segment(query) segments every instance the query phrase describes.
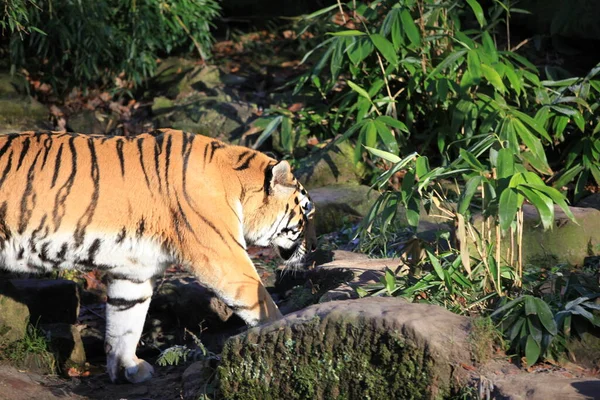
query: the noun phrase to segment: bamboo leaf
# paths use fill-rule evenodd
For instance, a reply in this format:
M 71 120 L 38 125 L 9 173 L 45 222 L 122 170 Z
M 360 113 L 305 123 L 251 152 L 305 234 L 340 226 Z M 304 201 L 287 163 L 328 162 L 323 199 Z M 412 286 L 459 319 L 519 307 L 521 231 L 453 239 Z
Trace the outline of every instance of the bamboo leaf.
M 457 212 L 460 214 L 465 215 L 467 212 L 472 199 L 483 179 L 480 175 L 476 175 L 468 180 L 465 186 L 465 188 L 461 194 L 458 204 Z
M 378 134 L 382 141 L 385 145 L 388 150 L 394 153 L 399 153 L 398 143 L 394 135 L 388 127 L 384 123 L 377 119 L 374 122 Z
M 326 34 L 333 36 L 343 36 L 347 37 L 352 36 L 362 36 L 366 35 L 366 33 L 361 31 L 355 30 L 345 30 L 347 31 L 333 32 L 329 32 Z
M 493 85 L 496 90 L 503 94 L 505 93 L 506 89 L 505 85 L 502 81 L 502 79 L 496 70 L 486 64 L 481 64 L 481 68 L 483 75 L 489 83 Z
M 408 10 L 403 9 L 401 13 L 401 17 L 402 25 L 404 32 L 410 41 L 413 47 L 418 47 L 420 44 L 420 36 L 418 28 L 415 24 L 413 19 Z
M 481 6 L 476 0 L 467 0 L 467 2 L 473 11 L 477 20 L 479 24 L 482 28 L 487 24 L 482 7 Z
M 371 98 L 366 90 L 361 87 L 353 82 L 349 80 L 347 80 L 347 82 L 351 89 L 358 93 L 361 96 L 371 101 Z
M 367 146 L 364 147 L 372 154 L 385 160 L 389 161 L 393 163 L 397 163 L 401 161 L 401 158 L 392 153 L 374 148 Z
M 545 230 L 552 228 L 554 219 L 554 212 L 553 203 L 551 199 L 543 194 L 541 195 L 537 192 L 523 185 L 519 185 L 517 189 L 537 210 L 540 216 L 541 221 L 543 226 Z
M 437 257 L 427 250 L 427 254 L 430 261 L 438 278 L 442 280 L 444 279 L 444 270 Z
M 519 194 L 512 188 L 509 187 L 502 191 L 499 200 L 499 208 L 498 215 L 499 213 L 500 226 L 502 231 L 506 231 L 510 226 L 515 219 L 516 214 L 518 210 L 518 198 Z
M 399 64 L 398 56 L 394 48 L 393 44 L 386 39 L 382 36 L 378 34 L 371 34 L 370 37 L 373 43 L 379 52 L 380 52 L 390 65 L 395 67 Z

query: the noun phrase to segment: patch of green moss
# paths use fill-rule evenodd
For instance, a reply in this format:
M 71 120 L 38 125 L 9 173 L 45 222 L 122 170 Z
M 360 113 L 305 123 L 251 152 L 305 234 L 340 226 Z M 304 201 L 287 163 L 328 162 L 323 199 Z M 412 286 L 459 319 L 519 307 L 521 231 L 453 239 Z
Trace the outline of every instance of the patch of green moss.
M 432 393 L 432 369 L 435 362 L 429 356 L 426 349 L 420 349 L 402 337 L 400 332 L 388 330 L 371 322 L 355 318 L 321 319 L 316 317 L 312 320 L 261 334 L 256 329 L 233 338 L 226 344 L 222 356 L 222 362 L 218 370 L 221 393 L 225 399 L 380 399 L 392 398 L 413 399 L 436 397 L 441 393 Z

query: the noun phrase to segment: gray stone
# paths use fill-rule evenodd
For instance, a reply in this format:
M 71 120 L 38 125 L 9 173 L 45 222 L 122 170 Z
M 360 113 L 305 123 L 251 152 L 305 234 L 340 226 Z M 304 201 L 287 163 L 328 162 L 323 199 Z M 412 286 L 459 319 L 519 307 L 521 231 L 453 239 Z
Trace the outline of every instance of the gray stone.
M 215 371 L 211 364 L 210 360 L 201 360 L 193 363 L 185 370 L 182 376 L 182 396 L 184 400 L 197 400 L 203 396 L 210 395 L 214 395 L 215 391 L 214 382 Z
M 29 309 L 25 304 L 16 300 L 11 296 L 0 289 L 0 345 L 5 345 L 24 338 L 29 320 Z
M 389 269 L 395 272 L 397 276 L 405 275 L 408 271 L 408 266 L 400 259 L 394 258 L 368 259 L 349 257 L 337 257 L 332 261 L 316 267 L 317 270 L 323 270 L 350 272 L 354 278 L 348 280 L 343 284 L 335 288 L 328 291 L 320 297 L 319 303 L 338 300 L 355 299 L 359 297 L 356 291 L 356 287 L 363 287 L 367 285 L 380 283 L 382 278 L 385 274 L 385 270 Z
M 17 76 L 12 76 L 7 73 L 0 73 L 0 134 L 11 133 L 25 130 L 48 129 L 53 127 L 48 121 L 49 113 L 48 108 L 36 100 L 27 93 L 27 82 L 23 79 Z
M 355 165 L 353 161 L 353 147 L 347 142 L 342 142 L 325 152 L 321 151 L 304 159 L 300 160 L 299 166 L 295 169 L 295 174 L 303 185 L 308 189 L 321 187 L 338 184 L 359 184 L 367 171 L 363 163 Z
M 368 211 L 378 197 L 378 193 L 367 186 L 347 184 L 340 184 L 331 186 L 318 188 L 310 190 L 310 194 L 317 210 L 316 227 L 318 234 L 333 232 L 341 228 L 346 224 L 353 223 L 361 219 Z
M 469 334 L 469 320 L 434 305 L 408 303 L 398 298 L 365 298 L 359 300 L 339 301 L 315 305 L 287 316 L 283 319 L 270 324 L 255 328 L 229 339 L 225 346 L 218 372 L 221 393 L 226 399 L 292 398 L 328 399 L 333 398 L 442 398 L 467 378 L 464 370 L 455 367 L 460 364 L 470 365 Z
M 119 118 L 111 114 L 106 114 L 98 110 L 82 110 L 70 116 L 67 123 L 70 129 L 75 132 L 90 134 L 106 134 L 110 129 L 115 127 Z
M 56 323 L 52 324 L 44 324 L 39 326 L 46 334 L 49 339 L 49 347 L 52 352 L 61 371 L 65 373 L 72 367 L 83 367 L 86 361 L 86 355 L 80 333 L 76 326 L 63 323 Z
M 230 142 L 234 136 L 242 134 L 247 128 L 256 108 L 254 105 L 228 96 L 220 92 L 217 96 L 209 97 L 198 94 L 194 94 L 187 98 L 175 100 L 172 104 L 167 107 L 165 101 L 161 99 L 161 104 L 156 106 L 155 117 L 155 123 L 158 128 L 173 128 L 201 134 Z
M 523 373 L 512 375 L 504 375 L 491 380 L 494 385 L 493 398 L 513 400 L 537 400 L 560 399 L 579 400 L 600 399 L 600 380 L 591 378 L 585 379 L 574 379 L 557 376 L 553 374 L 544 375 L 542 374 L 530 374 Z
M 570 208 L 576 219 L 576 223 L 570 220 L 558 206 L 555 207 L 555 219 L 551 230 L 544 231 L 537 210 L 532 205 L 524 205 L 523 259 L 528 263 L 538 263 L 544 260 L 549 260 L 553 263 L 564 262 L 574 265 L 582 265 L 586 257 L 600 254 L 600 211 L 592 208 L 584 208 L 574 207 Z

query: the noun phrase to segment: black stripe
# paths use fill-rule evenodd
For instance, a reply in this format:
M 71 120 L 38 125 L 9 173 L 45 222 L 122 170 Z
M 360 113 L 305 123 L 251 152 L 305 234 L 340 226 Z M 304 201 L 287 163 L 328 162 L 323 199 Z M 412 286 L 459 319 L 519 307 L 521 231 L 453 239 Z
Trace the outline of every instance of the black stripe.
M 6 223 L 7 208 L 8 209 L 6 200 L 5 200 L 0 207 L 0 247 L 3 251 L 5 246 L 5 242 L 11 238 L 11 234 Z
M 265 169 L 264 173 L 263 173 L 265 177 L 263 185 L 263 189 L 265 194 L 265 200 L 266 202 L 266 198 L 270 193 L 270 187 L 273 176 L 272 170 L 275 164 L 269 164 Z
M 59 251 L 56 256 L 56 259 L 60 260 L 64 260 L 64 258 L 66 255 L 68 248 L 68 244 L 69 243 L 65 242 L 61 245 L 61 247 Z
M 19 170 L 22 165 L 23 160 L 27 153 L 29 149 L 30 143 L 31 141 L 29 137 L 27 137 L 23 142 L 23 146 L 20 154 L 17 166 L 17 170 Z
M 217 149 L 220 149 L 226 146 L 223 144 L 217 141 L 212 141 L 210 145 L 211 147 L 210 157 L 208 161 L 209 163 L 213 161 L 212 160 Z
M 10 134 L 5 136 L 1 138 L 5 139 L 5 143 L 1 149 L 0 147 L 0 160 L 8 150 L 11 145 L 12 141 L 13 141 L 21 135 L 17 134 Z
M 39 257 L 42 262 L 46 262 L 51 261 L 48 257 L 48 247 L 50 246 L 50 242 L 45 242 L 41 247 Z
M 20 209 L 20 215 L 19 220 L 18 233 L 21 234 L 25 231 L 31 217 L 36 204 L 36 194 L 33 190 L 33 186 L 34 172 L 37 161 L 40 155 L 42 150 L 39 149 L 29 169 L 27 174 L 27 178 L 26 187 L 21 200 Z
M 162 184 L 160 171 L 160 167 L 159 158 L 162 151 L 163 136 L 156 136 L 156 142 L 154 148 L 154 153 L 155 171 L 158 181 L 159 187 L 159 191 L 163 190 L 162 189 Z
M 47 219 L 47 214 L 44 214 L 39 224 L 33 231 L 29 240 L 30 250 L 32 253 L 35 252 L 35 247 L 37 235 L 41 232 L 44 227 L 45 224 Z
M 148 188 L 150 188 L 150 184 L 148 176 L 145 168 L 143 156 L 143 143 L 144 139 L 143 138 L 139 138 L 138 140 L 137 138 L 137 147 L 139 156 L 139 160 L 144 176 Z
M 121 231 L 117 236 L 115 243 L 119 244 L 120 243 L 125 239 L 126 235 L 126 229 L 124 226 Z
M 143 216 L 138 222 L 136 232 L 137 237 L 140 238 L 142 237 L 145 231 L 145 219 Z
M 165 162 L 165 180 L 167 191 L 168 193 L 169 189 L 169 173 L 170 161 L 172 142 L 172 135 L 169 134 L 167 141 L 166 149 Z
M 109 282 L 118 280 L 127 281 L 138 284 L 141 284 L 146 282 L 146 280 L 145 280 L 134 278 L 124 274 L 115 273 L 111 272 L 112 273 L 109 273 L 107 278 Z
M 119 159 L 122 177 L 125 173 L 124 166 L 124 162 L 123 147 L 124 143 L 122 139 L 118 139 L 116 143 L 116 147 L 117 153 Z
M 77 152 L 74 143 L 75 136 L 71 136 L 69 139 L 69 146 L 71 153 L 71 172 L 65 183 L 60 188 L 57 192 L 55 199 L 55 203 L 53 213 L 54 232 L 56 232 L 59 228 L 66 211 L 65 204 L 66 199 L 70 194 L 77 171 Z
M 101 239 L 97 238 L 92 242 L 88 250 L 88 260 L 89 260 L 91 264 L 95 264 L 95 258 L 100 249 L 101 243 Z
M 149 300 L 149 297 L 146 297 L 138 299 L 134 299 L 130 300 L 131 299 L 115 298 L 110 297 L 107 299 L 107 303 L 114 307 L 118 308 L 118 311 L 123 311 L 128 310 L 134 307 L 139 304 L 141 304 Z
M 49 153 L 51 149 L 53 142 L 53 141 L 50 135 L 48 135 L 48 136 L 44 141 L 44 145 L 45 151 L 41 168 L 43 169 L 45 167 Z
M 0 187 L 2 186 L 10 171 L 12 167 L 12 162 L 13 152 L 11 149 L 7 163 L 1 177 L 0 178 Z
M 234 169 L 234 170 L 239 171 L 244 170 L 248 168 L 251 161 L 252 160 L 257 156 L 257 153 L 254 153 L 248 157 L 244 162 L 244 163 Z
M 57 154 L 55 161 L 54 171 L 51 184 L 52 189 L 55 185 L 59 172 L 61 164 L 62 158 L 63 144 L 61 143 L 58 151 Z
M 74 236 L 75 245 L 78 247 L 82 245 L 84 241 L 85 233 L 86 229 L 91 222 L 97 206 L 99 195 L 99 178 L 100 180 L 98 162 L 95 148 L 94 139 L 88 138 L 87 142 L 90 153 L 91 172 L 90 172 L 93 185 L 93 190 L 91 200 L 82 217 L 78 220 Z

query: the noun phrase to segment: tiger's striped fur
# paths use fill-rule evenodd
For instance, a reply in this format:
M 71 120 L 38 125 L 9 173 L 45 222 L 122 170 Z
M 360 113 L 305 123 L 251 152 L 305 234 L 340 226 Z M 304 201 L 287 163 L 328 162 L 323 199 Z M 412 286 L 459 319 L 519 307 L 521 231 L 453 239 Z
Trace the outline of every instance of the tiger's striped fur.
M 316 244 L 312 220 L 315 210 L 309 196 L 293 176 L 286 161 L 279 162 L 259 152 L 242 147 L 228 145 L 208 137 L 167 129 L 127 138 L 61 133 L 29 132 L 0 136 L 0 264 L 13 271 L 38 272 L 75 268 L 80 270 L 99 269 L 109 273 L 106 337 L 107 369 L 112 380 L 126 379 L 131 382 L 140 382 L 152 377 L 152 367 L 134 355 L 152 294 L 152 279 L 174 263 L 182 264 L 195 274 L 199 281 L 210 288 L 250 325 L 277 319 L 282 315 L 265 289 L 246 251 L 247 244 L 274 245 L 289 265 L 299 264 Z

